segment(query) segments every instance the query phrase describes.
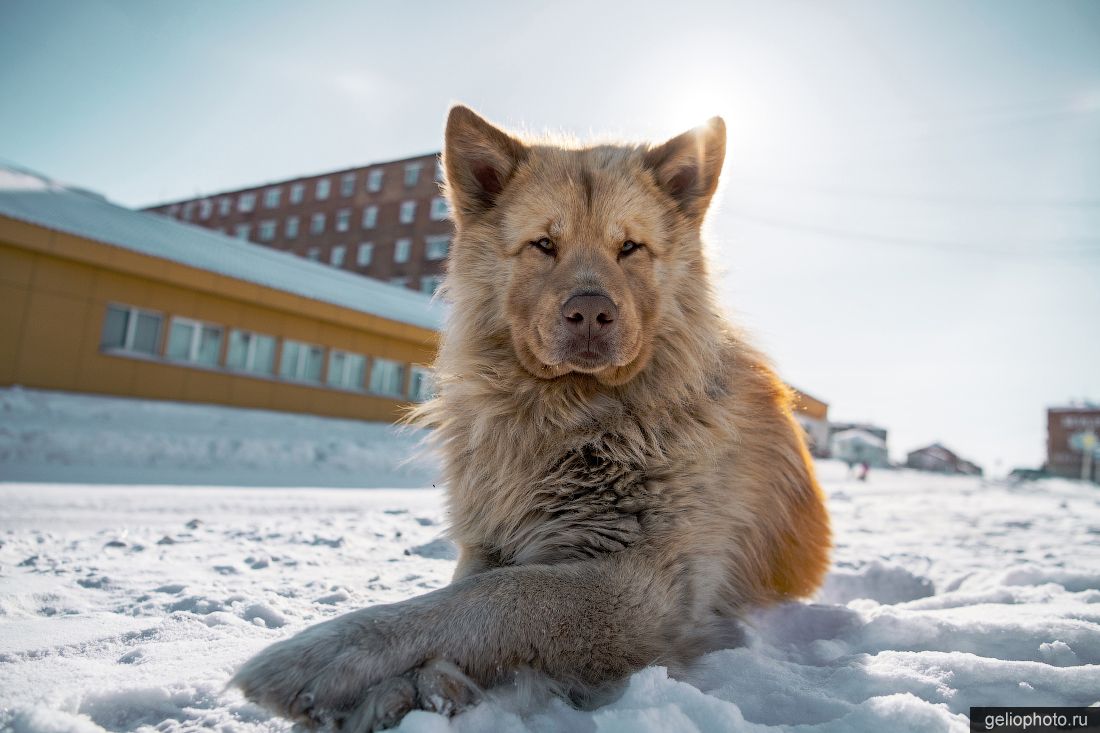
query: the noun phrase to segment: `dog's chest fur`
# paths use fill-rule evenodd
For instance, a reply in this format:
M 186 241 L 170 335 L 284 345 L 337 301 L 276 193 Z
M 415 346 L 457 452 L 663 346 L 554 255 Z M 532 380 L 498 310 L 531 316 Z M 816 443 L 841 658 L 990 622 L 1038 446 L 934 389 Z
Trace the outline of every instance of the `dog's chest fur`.
M 639 540 L 659 503 L 644 465 L 630 456 L 616 436 L 605 435 L 566 452 L 530 486 L 518 489 L 529 492 L 527 513 L 511 527 L 503 527 L 493 542 L 492 552 L 501 564 L 554 563 L 591 557 L 623 550 Z

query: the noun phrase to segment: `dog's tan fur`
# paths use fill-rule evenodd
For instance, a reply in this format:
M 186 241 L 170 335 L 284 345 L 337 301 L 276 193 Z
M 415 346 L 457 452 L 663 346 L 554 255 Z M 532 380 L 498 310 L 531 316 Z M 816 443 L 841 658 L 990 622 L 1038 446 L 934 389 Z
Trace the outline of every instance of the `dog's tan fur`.
M 370 719 L 368 727 L 394 721 L 410 707 L 433 707 L 426 689 L 450 685 L 470 701 L 470 682 L 492 687 L 519 669 L 536 669 L 580 702 L 646 663 L 680 665 L 722 641 L 724 623 L 748 608 L 813 593 L 828 563 L 829 523 L 787 391 L 763 356 L 720 316 L 712 294 L 699 232 L 723 164 L 726 128 L 717 118 L 660 146 L 612 145 L 581 147 L 523 141 L 492 126 L 464 107 L 455 107 L 448 120 L 444 161 L 456 230 L 445 287 L 451 313 L 436 365 L 438 397 L 418 409 L 416 419 L 432 428 L 443 454 L 453 536 L 462 551 L 452 585 L 403 604 L 365 609 L 308 630 L 252 659 L 234 679 L 250 697 L 303 722 Z M 577 358 L 562 330 L 562 304 L 574 293 L 605 293 L 619 310 L 600 361 Z M 454 662 L 461 673 L 438 675 L 442 658 Z M 627 255 L 622 248 L 627 240 L 642 245 Z

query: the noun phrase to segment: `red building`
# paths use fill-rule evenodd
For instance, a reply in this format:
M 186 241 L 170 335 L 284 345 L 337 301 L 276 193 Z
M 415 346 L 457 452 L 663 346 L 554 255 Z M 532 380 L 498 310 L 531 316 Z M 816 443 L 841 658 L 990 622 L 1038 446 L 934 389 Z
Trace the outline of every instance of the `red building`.
M 1089 434 L 1100 437 L 1100 406 L 1090 404 L 1081 406 L 1053 407 L 1048 409 L 1047 461 L 1045 468 L 1048 473 L 1059 476 L 1071 478 L 1084 478 L 1100 483 L 1100 456 L 1096 455 L 1097 447 L 1093 447 L 1094 456 L 1086 460 L 1084 451 L 1087 446 Z
M 430 294 L 438 286 L 453 232 L 447 205 L 438 187 L 442 177 L 438 154 L 434 154 L 329 172 L 157 205 L 147 210 L 343 269 Z

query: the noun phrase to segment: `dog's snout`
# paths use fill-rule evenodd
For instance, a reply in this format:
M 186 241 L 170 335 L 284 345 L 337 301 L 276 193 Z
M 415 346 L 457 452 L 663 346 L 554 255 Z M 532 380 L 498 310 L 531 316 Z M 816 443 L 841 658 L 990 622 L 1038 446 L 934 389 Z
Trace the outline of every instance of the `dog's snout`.
M 562 316 L 568 329 L 577 334 L 594 334 L 612 329 L 618 318 L 618 309 L 610 298 L 602 294 L 582 294 L 570 297 L 562 307 Z

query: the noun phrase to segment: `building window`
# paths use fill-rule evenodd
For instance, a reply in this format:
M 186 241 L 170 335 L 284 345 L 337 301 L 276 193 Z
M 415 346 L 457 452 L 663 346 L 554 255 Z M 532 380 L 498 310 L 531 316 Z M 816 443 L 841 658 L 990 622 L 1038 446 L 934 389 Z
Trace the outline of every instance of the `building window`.
M 210 199 L 205 199 L 200 202 L 200 218 L 205 221 L 209 219 L 213 211 L 213 203 Z
M 372 260 L 373 248 L 374 247 L 373 243 L 365 242 L 358 245 L 356 261 L 358 266 L 363 267 L 369 266 Z
M 346 247 L 343 245 L 335 245 L 330 252 L 330 264 L 336 267 L 342 267 L 345 259 L 346 251 Z
M 342 209 L 337 212 L 335 222 L 335 228 L 337 232 L 346 232 L 349 228 L 351 209 Z
M 427 260 L 441 260 L 447 257 L 449 249 L 450 239 L 450 235 L 437 235 L 425 237 L 426 247 L 425 256 Z
M 187 221 L 190 221 L 192 217 L 193 202 L 188 202 L 183 205 L 183 209 L 182 218 Z
M 445 198 L 441 197 L 434 197 L 431 202 L 430 217 L 433 221 L 441 221 L 449 218 L 449 207 Z
M 232 207 L 232 199 L 229 197 L 222 197 L 219 201 L 219 215 L 224 217 L 230 214 Z
M 370 192 L 377 192 L 381 190 L 383 183 L 384 170 L 380 168 L 371 170 L 368 174 L 367 185 L 367 190 Z
M 411 224 L 415 219 L 417 204 L 415 200 L 401 202 L 400 208 L 399 221 L 403 224 Z
M 355 187 L 356 178 L 356 174 L 353 172 L 344 174 L 341 179 L 341 195 L 344 197 L 349 197 L 353 195 Z
M 409 398 L 415 401 L 424 401 L 431 398 L 434 392 L 434 386 L 432 383 L 431 372 L 428 368 L 414 364 L 410 369 Z
M 396 240 L 395 244 L 394 255 L 394 263 L 403 263 L 408 262 L 411 248 L 411 240 L 406 238 Z
M 243 224 L 239 224 L 235 226 L 235 236 L 240 239 L 245 240 L 249 239 L 251 228 L 250 224 L 245 223 Z
M 285 237 L 288 239 L 293 239 L 297 238 L 299 230 L 299 216 L 288 216 L 285 222 Z
M 265 220 L 260 222 L 258 230 L 258 236 L 261 241 L 272 241 L 275 237 L 277 226 L 277 222 L 274 220 Z
M 280 204 L 281 194 L 281 187 L 275 187 L 267 190 L 264 195 L 264 204 L 266 208 L 271 209 L 277 208 Z
M 228 349 L 226 359 L 226 367 L 231 369 L 265 375 L 273 375 L 275 360 L 275 337 L 244 331 L 237 329 L 232 329 L 229 334 Z
M 304 198 L 304 192 L 305 186 L 301 183 L 296 183 L 291 185 L 290 189 L 289 200 L 289 204 L 298 204 L 302 202 Z
M 320 261 L 320 248 L 316 247 L 312 247 L 307 250 L 306 258 L 312 261 Z
M 442 159 L 441 157 L 437 157 L 435 163 L 435 182 L 443 182 L 445 178 L 445 171 Z
M 174 317 L 171 324 L 166 352 L 167 358 L 210 366 L 217 366 L 219 362 L 223 329 L 219 326 L 215 326 L 184 318 Z
M 331 184 L 329 179 L 325 178 L 317 181 L 315 188 L 315 196 L 316 200 L 321 201 L 327 200 L 330 193 Z
M 434 294 L 444 278 L 440 275 L 421 276 L 420 285 L 421 292 L 430 295 Z
M 322 366 L 324 350 L 318 346 L 288 339 L 284 340 L 279 370 L 279 374 L 282 378 L 299 381 L 317 382 L 321 381 Z
M 104 350 L 119 350 L 145 354 L 152 356 L 157 355 L 163 318 L 161 314 L 125 306 L 108 305 L 101 335 L 100 348 Z
M 404 367 L 400 362 L 375 357 L 372 361 L 369 390 L 378 394 L 401 397 L 403 393 Z
M 366 359 L 363 355 L 334 350 L 330 352 L 326 381 L 329 385 L 346 389 L 363 390 L 365 382 L 366 364 Z
M 422 163 L 411 163 L 406 165 L 404 171 L 404 184 L 406 188 L 415 187 L 418 182 Z
M 311 234 L 320 234 L 324 232 L 325 226 L 325 214 L 321 212 L 312 214 L 310 229 Z
M 240 195 L 238 202 L 238 210 L 241 212 L 250 212 L 254 210 L 255 206 L 256 197 L 254 193 L 245 193 Z
M 372 205 L 364 209 L 362 217 L 362 229 L 372 229 L 377 225 L 378 211 L 378 206 Z

